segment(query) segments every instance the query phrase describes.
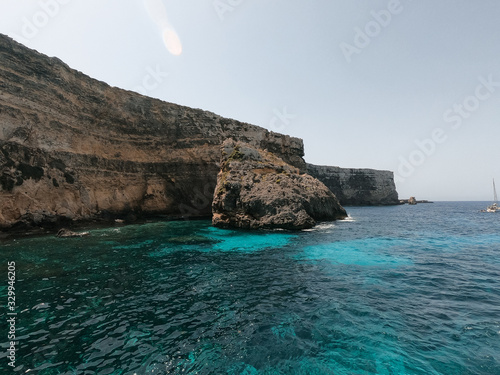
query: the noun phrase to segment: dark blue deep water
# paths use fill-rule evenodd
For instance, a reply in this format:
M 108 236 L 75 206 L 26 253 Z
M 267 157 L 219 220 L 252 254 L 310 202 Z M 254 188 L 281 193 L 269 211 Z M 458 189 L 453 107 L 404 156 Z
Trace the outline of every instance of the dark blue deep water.
M 312 230 L 299 232 L 247 232 L 214 229 L 205 221 L 161 222 L 93 229 L 90 237 L 78 239 L 59 239 L 51 236 L 0 241 L 2 270 L 0 293 L 2 322 L 7 319 L 7 261 L 16 261 L 17 335 L 16 373 L 55 374 L 353 374 L 500 374 L 500 214 L 479 213 L 488 203 L 466 202 L 446 202 L 413 206 L 348 208 L 351 219 L 341 222 L 323 224 Z M 12 373 L 7 357 L 7 323 L 1 323 L 0 373 Z

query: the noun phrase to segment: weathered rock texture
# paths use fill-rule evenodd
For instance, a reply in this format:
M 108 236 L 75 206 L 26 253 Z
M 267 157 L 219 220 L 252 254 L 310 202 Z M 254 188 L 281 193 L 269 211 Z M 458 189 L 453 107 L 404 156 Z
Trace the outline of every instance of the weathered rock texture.
M 232 227 L 250 229 L 267 228 L 301 229 L 313 227 L 317 221 L 342 219 L 347 216 L 346 211 L 342 208 L 334 195 L 324 184 L 307 174 L 300 173 L 299 169 L 288 164 L 274 154 L 266 151 L 257 149 L 247 144 L 229 139 L 222 145 L 222 154 L 221 169 L 219 173 L 212 206 L 213 216 L 213 225 L 221 227 Z
M 307 164 L 307 170 L 309 174 L 324 183 L 336 196 L 342 205 L 347 206 L 352 205 L 356 206 L 363 205 L 395 205 L 399 204 L 398 194 L 395 186 L 393 172 L 369 169 L 353 169 Z
M 259 127 L 221 117 L 209 112 L 164 102 L 110 86 L 72 69 L 56 58 L 51 58 L 23 46 L 0 34 L 0 229 L 18 225 L 46 224 L 59 221 L 90 219 L 102 217 L 134 217 L 142 215 L 201 216 L 210 217 L 212 200 L 220 161 L 220 146 L 225 139 L 232 137 L 273 153 L 300 170 L 305 171 L 302 140 L 268 131 Z
M 0 34 L 0 229 L 38 225 L 65 224 L 70 221 L 104 218 L 133 219 L 140 216 L 165 215 L 176 217 L 210 217 L 212 201 L 220 165 L 220 146 L 225 139 L 230 138 L 247 143 L 252 147 L 272 153 L 301 172 L 306 172 L 302 140 L 268 131 L 260 127 L 221 117 L 209 112 L 164 102 L 110 86 L 72 69 L 56 58 L 50 58 L 27 48 Z M 363 197 L 385 189 L 376 177 L 369 188 L 358 188 L 352 183 L 340 186 L 323 181 L 348 204 L 368 201 L 380 204 L 381 200 Z M 353 200 L 343 199 L 354 196 Z

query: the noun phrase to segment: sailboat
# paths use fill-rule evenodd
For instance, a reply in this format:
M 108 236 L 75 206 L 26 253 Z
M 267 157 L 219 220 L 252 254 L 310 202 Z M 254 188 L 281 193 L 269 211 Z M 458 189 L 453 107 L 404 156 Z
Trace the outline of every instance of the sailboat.
M 494 196 L 493 203 L 489 206 L 487 207 L 486 212 L 498 212 L 500 211 L 500 207 L 498 205 L 498 201 L 496 189 L 495 184 L 494 178 L 493 180 L 493 188 Z

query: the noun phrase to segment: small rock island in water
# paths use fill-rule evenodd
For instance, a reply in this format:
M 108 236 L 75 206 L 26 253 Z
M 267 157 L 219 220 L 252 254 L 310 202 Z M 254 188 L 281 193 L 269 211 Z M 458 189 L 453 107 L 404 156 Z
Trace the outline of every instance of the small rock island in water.
M 275 155 L 267 151 L 257 149 L 247 144 L 228 139 L 222 144 L 222 160 L 213 202 L 213 224 L 218 227 L 257 228 L 270 228 L 301 229 L 313 227 L 317 221 L 344 219 L 347 215 L 335 196 L 323 183 L 307 174 L 300 173 L 299 169 L 288 164 Z

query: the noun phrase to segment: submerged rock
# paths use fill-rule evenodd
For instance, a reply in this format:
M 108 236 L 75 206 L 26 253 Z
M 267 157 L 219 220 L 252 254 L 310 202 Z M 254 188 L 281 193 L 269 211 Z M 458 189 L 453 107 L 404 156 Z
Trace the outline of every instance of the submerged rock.
M 214 226 L 221 227 L 246 228 L 250 229 L 263 228 L 303 229 L 313 227 L 317 221 L 326 221 L 346 218 L 347 214 L 334 195 L 323 183 L 307 174 L 301 173 L 299 169 L 288 164 L 272 153 L 255 148 L 248 144 L 228 139 L 222 144 L 222 154 L 221 169 L 218 176 L 212 207 L 213 216 L 212 221 Z
M 62 229 L 60 229 L 56 235 L 56 237 L 63 238 L 86 237 L 85 236 L 90 236 L 90 232 L 74 232 L 64 228 Z

